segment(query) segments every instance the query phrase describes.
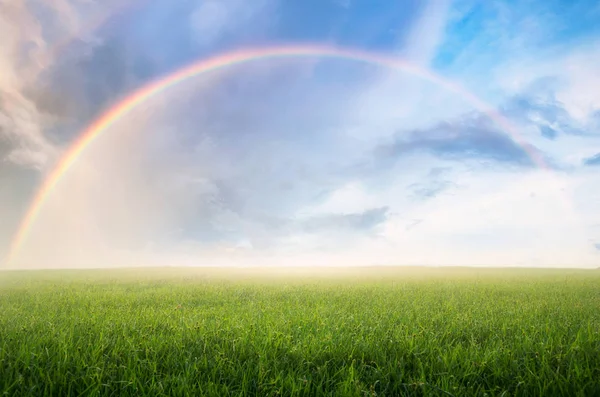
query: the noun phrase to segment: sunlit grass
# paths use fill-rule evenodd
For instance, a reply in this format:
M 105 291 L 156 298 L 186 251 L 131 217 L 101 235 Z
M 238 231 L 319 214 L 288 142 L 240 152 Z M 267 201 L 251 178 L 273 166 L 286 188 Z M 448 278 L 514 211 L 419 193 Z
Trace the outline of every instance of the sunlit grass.
M 7 395 L 260 395 L 456 395 L 600 395 L 600 271 L 564 271 L 435 269 L 417 270 L 404 268 L 312 271 L 192 270 L 183 269 L 96 271 L 5 272 L 0 275 L 0 391 Z

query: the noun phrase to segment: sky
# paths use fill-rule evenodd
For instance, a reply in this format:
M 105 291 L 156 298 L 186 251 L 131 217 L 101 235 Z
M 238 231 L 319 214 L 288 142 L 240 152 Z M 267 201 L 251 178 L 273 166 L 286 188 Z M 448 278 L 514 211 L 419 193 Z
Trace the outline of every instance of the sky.
M 373 265 L 599 267 L 600 263 L 600 7 L 597 1 L 429 0 L 285 0 L 153 0 L 86 1 L 80 0 L 0 0 L 0 264 L 14 268 L 153 266 L 355 266 Z M 47 197 L 16 252 L 10 246 L 40 186 L 86 127 L 135 91 L 190 64 L 236 50 L 301 44 L 358 50 L 400 59 L 462 88 L 457 92 L 413 73 L 349 59 L 313 56 L 255 60 L 191 78 L 149 99 L 105 130 L 78 158 Z

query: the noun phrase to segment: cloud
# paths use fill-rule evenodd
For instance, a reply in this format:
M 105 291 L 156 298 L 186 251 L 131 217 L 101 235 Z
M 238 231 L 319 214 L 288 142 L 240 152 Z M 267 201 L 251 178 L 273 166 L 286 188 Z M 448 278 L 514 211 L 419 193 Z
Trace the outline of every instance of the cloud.
M 584 159 L 583 164 L 587 166 L 596 166 L 600 165 L 600 153 L 597 154 L 591 157 Z
M 389 207 L 376 208 L 369 209 L 359 213 L 343 214 L 331 214 L 319 216 L 315 216 L 306 220 L 300 221 L 301 229 L 309 233 L 315 232 L 332 231 L 338 230 L 341 231 L 349 231 L 368 232 L 385 222 L 388 218 Z
M 23 69 L 24 57 L 22 45 L 26 43 L 31 43 L 35 45 L 33 50 L 38 50 L 45 45 L 40 35 L 40 29 L 36 21 L 30 15 L 24 3 L 18 2 L 9 4 L 5 2 L 0 5 L 0 36 L 3 37 L 0 52 L 0 134 L 11 146 L 9 153 L 4 156 L 3 160 L 16 161 L 24 165 L 36 168 L 42 167 L 47 161 L 49 145 L 45 140 L 40 127 L 42 117 L 37 110 L 35 104 L 27 97 L 23 91 L 26 82 L 21 74 Z
M 100 14 L 104 16 L 113 4 L 98 5 L 94 4 L 83 7 L 65 0 L 55 0 L 48 2 L 17 0 L 0 4 L 0 35 L 2 42 L 0 50 L 0 134 L 11 143 L 12 148 L 3 160 L 36 169 L 43 169 L 54 161 L 60 149 L 48 139 L 46 132 L 54 127 L 58 115 L 54 113 L 52 108 L 42 106 L 43 99 L 49 71 L 60 63 L 65 57 L 61 52 L 80 37 L 91 34 L 88 31 L 90 19 L 96 18 L 100 22 L 104 19 L 95 17 Z M 57 102 L 68 100 L 59 87 L 53 87 L 54 93 L 46 92 Z
M 427 152 L 444 159 L 464 161 L 465 160 L 491 160 L 495 162 L 522 167 L 531 167 L 535 165 L 525 149 L 508 136 L 492 127 L 490 121 L 482 116 L 476 115 L 472 117 L 466 117 L 450 122 L 440 123 L 428 129 L 397 133 L 395 140 L 391 143 L 379 146 L 376 151 L 376 156 L 386 158 L 397 158 L 415 152 Z M 527 150 L 536 151 L 535 147 Z
M 449 190 L 459 188 L 459 186 L 456 182 L 452 180 L 453 170 L 451 167 L 443 167 L 439 166 L 432 168 L 416 182 L 412 183 L 407 186 L 407 190 L 411 193 L 411 198 L 420 202 L 434 198 Z
M 599 97 L 592 87 L 597 80 L 593 65 L 597 64 L 599 53 L 597 49 L 598 32 L 596 22 L 597 6 L 586 1 L 574 3 L 556 3 L 536 1 L 514 4 L 504 1 L 495 1 L 482 4 L 470 1 L 458 1 L 459 9 L 448 24 L 447 35 L 435 63 L 441 70 L 454 76 L 476 91 L 496 100 L 504 96 L 529 92 L 532 82 L 544 82 L 547 91 L 555 91 L 555 100 L 561 103 L 571 117 L 580 121 L 586 118 L 590 110 L 597 106 Z
M 53 164 L 65 144 L 69 143 L 79 129 L 113 101 L 136 87 L 166 71 L 198 57 L 200 47 L 219 44 L 223 39 L 241 39 L 266 28 L 271 2 L 266 0 L 259 4 L 250 5 L 234 0 L 224 3 L 211 1 L 173 7 L 172 2 L 162 1 L 137 7 L 135 17 L 122 18 L 127 24 L 111 25 L 111 29 L 101 29 L 110 16 L 129 11 L 128 5 L 134 1 L 81 4 L 67 0 L 39 1 L 27 2 L 19 0 L 12 2 L 3 2 L 0 6 L 0 35 L 2 42 L 0 54 L 0 133 L 13 147 L 4 157 L 5 160 L 40 170 Z M 152 31 L 166 36 L 150 42 L 154 35 L 148 35 L 148 22 L 153 22 Z M 217 20 L 203 11 L 219 9 L 223 18 Z M 198 12 L 188 21 L 184 21 L 196 7 Z M 156 28 L 164 22 L 168 22 L 168 30 Z M 201 43 L 192 44 L 197 38 Z
M 427 0 L 423 5 L 419 16 L 414 19 L 411 29 L 405 39 L 405 45 L 400 51 L 401 55 L 405 58 L 420 65 L 427 66 L 433 60 L 437 53 L 438 48 L 442 41 L 445 35 L 445 27 L 449 10 L 451 4 L 451 0 Z
M 595 249 L 599 251 L 600 251 L 600 243 L 596 243 L 598 244 L 594 244 Z
M 546 138 L 553 140 L 554 139 L 558 136 L 558 132 L 553 128 L 546 125 L 539 126 L 541 135 L 545 137 Z
M 433 198 L 451 187 L 457 186 L 451 181 L 436 180 L 425 183 L 415 183 L 408 186 L 409 189 L 412 190 L 415 199 L 422 200 Z
M 43 169 L 55 154 L 55 149 L 43 134 L 42 129 L 44 122 L 43 115 L 39 113 L 34 103 L 19 92 L 12 91 L 3 91 L 0 106 L 0 135 L 4 140 L 6 146 L 11 146 L 2 160 L 33 169 Z
M 531 83 L 530 87 L 506 101 L 501 107 L 502 113 L 512 120 L 517 121 L 526 126 L 537 128 L 542 136 L 552 140 L 556 138 L 560 135 L 577 135 L 582 136 L 589 135 L 591 131 L 586 128 L 587 126 L 574 118 L 566 108 L 565 104 L 559 101 L 556 97 L 560 87 L 553 79 L 542 78 L 538 81 Z
M 0 208 L 0 237 L 2 247 L 8 246 L 9 237 L 16 229 L 18 217 L 22 215 L 42 177 L 55 163 L 74 134 L 63 134 L 64 129 L 77 130 L 81 124 L 89 121 L 78 111 L 89 105 L 82 97 L 71 96 L 76 90 L 69 89 L 82 81 L 80 72 L 71 66 L 87 55 L 95 46 L 95 29 L 101 26 L 108 18 L 123 7 L 123 2 L 118 2 L 118 8 L 114 2 L 89 2 L 85 4 L 63 0 L 41 1 L 16 1 L 0 2 L 0 171 L 3 181 L 0 196 L 4 196 Z M 56 79 L 59 69 L 65 78 Z

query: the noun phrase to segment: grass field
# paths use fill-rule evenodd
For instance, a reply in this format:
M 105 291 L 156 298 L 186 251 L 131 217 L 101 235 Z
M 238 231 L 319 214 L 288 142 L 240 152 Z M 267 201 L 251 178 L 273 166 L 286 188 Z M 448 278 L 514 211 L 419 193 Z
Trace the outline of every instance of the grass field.
M 600 396 L 600 271 L 431 269 L 344 269 L 308 270 L 172 269 L 0 272 L 0 391 L 6 395 L 203 395 L 226 396 L 322 395 L 379 396 L 389 395 L 492 396 L 531 395 Z

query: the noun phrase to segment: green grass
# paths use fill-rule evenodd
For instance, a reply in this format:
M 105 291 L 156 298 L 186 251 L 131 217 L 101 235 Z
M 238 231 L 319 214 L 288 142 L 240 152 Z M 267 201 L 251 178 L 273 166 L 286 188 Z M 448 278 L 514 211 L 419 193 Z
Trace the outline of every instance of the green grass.
M 571 271 L 432 269 L 395 269 L 330 270 L 311 275 L 309 271 L 195 270 L 169 269 L 147 270 L 0 272 L 0 393 L 7 395 L 149 395 L 209 395 L 220 396 L 325 395 L 376 396 L 390 395 L 587 396 L 600 395 L 600 271 Z

